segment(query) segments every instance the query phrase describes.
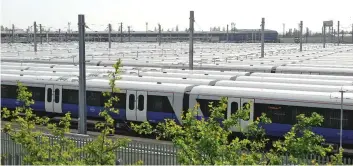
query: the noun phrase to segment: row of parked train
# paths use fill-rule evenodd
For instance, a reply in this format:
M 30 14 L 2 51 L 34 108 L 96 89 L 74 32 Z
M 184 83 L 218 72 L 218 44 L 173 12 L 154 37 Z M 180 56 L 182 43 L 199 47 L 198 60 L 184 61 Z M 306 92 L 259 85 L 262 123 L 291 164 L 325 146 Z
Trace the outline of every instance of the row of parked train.
M 338 62 L 336 61 L 338 57 L 333 57 L 333 59 L 328 59 L 324 61 L 316 60 L 312 62 L 297 62 L 293 60 L 281 61 L 258 61 L 254 60 L 250 62 L 228 63 L 214 63 L 216 64 L 208 63 L 194 63 L 193 68 L 195 70 L 206 70 L 229 71 L 258 72 L 269 73 L 303 74 L 324 75 L 332 75 L 353 76 L 353 71 L 352 67 L 353 61 L 347 59 L 342 62 Z M 158 63 L 146 61 L 123 61 L 122 64 L 124 66 L 131 66 L 135 68 L 148 68 L 165 69 L 169 69 L 188 70 L 189 66 L 187 63 L 180 63 L 176 61 L 172 63 L 162 62 Z M 28 63 L 43 64 L 72 65 L 78 65 L 78 60 L 62 59 L 46 60 L 29 59 L 25 60 Z M 111 60 L 87 60 L 86 65 L 89 66 L 98 66 L 103 67 L 112 66 L 115 62 Z M 2 61 L 10 64 L 13 63 L 18 63 L 18 59 L 3 59 L 2 57 Z
M 291 74 L 229 71 L 194 70 L 166 69 L 147 68 L 136 70 L 136 67 L 123 67 L 121 78 L 116 85 L 122 90 L 118 95 L 121 100 L 114 106 L 120 110 L 118 114 L 112 116 L 118 121 L 117 126 L 124 126 L 128 121 L 157 123 L 162 122 L 168 117 L 181 124 L 181 111 L 192 107 L 197 103 L 201 104 L 197 117 L 206 117 L 210 115 L 210 111 L 207 105 L 211 102 L 217 103 L 221 97 L 228 97 L 228 104 L 226 118 L 249 102 L 253 103 L 250 108 L 250 119 L 241 121 L 241 127 L 245 128 L 255 118 L 265 113 L 271 118 L 273 123 L 264 126 L 269 136 L 280 137 L 290 129 L 291 125 L 295 123 L 296 115 L 301 114 L 309 115 L 314 111 L 324 116 L 324 122 L 321 127 L 312 128 L 317 133 L 323 135 L 327 142 L 339 144 L 340 114 L 341 102 L 339 90 L 344 90 L 343 117 L 343 145 L 348 146 L 353 146 L 353 76 Z M 78 66 L 68 65 L 30 64 L 10 64 L 2 63 L 1 86 L 1 107 L 14 108 L 20 104 L 16 101 L 16 82 L 20 81 L 27 85 L 32 93 L 35 103 L 32 107 L 35 111 L 49 115 L 61 115 L 70 111 L 73 116 L 78 116 Z M 87 117 L 93 119 L 97 118 L 105 100 L 101 92 L 109 90 L 106 71 L 110 71 L 109 67 L 99 67 L 87 66 Z

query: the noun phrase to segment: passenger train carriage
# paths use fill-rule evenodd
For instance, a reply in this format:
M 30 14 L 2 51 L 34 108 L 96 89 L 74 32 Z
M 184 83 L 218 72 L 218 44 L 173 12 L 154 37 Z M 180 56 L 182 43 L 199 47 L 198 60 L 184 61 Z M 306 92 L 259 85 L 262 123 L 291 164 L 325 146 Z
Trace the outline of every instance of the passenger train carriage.
M 272 120 L 272 124 L 264 125 L 267 135 L 280 137 L 290 130 L 291 125 L 296 124 L 296 116 L 300 114 L 311 115 L 312 112 L 316 112 L 324 116 L 324 121 L 321 127 L 314 127 L 313 130 L 317 133 L 323 135 L 327 142 L 339 143 L 340 111 L 340 93 L 312 92 L 285 90 L 263 89 L 231 87 L 213 87 L 201 85 L 192 89 L 190 93 L 190 101 L 189 106 L 194 106 L 197 101 L 200 105 L 199 114 L 202 116 L 210 116 L 209 108 L 207 106 L 209 102 L 217 103 L 221 97 L 228 97 L 227 117 L 249 102 L 253 103 L 250 108 L 250 119 L 247 121 L 242 120 L 240 124 L 242 128 L 246 127 L 253 119 L 260 116 L 264 113 Z M 343 142 L 346 144 L 353 144 L 353 93 L 346 93 L 344 98 L 351 98 L 349 99 L 344 99 L 343 110 L 344 108 L 343 131 Z
M 309 115 L 314 111 L 324 116 L 324 121 L 322 126 L 312 128 L 317 133 L 323 135 L 327 142 L 334 143 L 339 143 L 340 109 L 340 93 L 299 91 L 237 87 L 222 87 L 201 85 L 160 83 L 125 81 L 118 81 L 117 85 L 122 91 L 117 94 L 120 100 L 115 106 L 119 110 L 119 114 L 112 117 L 120 123 L 124 123 L 129 121 L 140 122 L 148 121 L 154 124 L 159 122 L 163 122 L 166 118 L 173 119 L 181 125 L 181 111 L 193 107 L 197 102 L 201 105 L 198 113 L 198 117 L 208 117 L 210 113 L 207 106 L 211 101 L 218 102 L 221 97 L 228 97 L 228 104 L 226 118 L 243 106 L 247 103 L 251 102 L 250 117 L 249 121 L 241 120 L 241 127 L 244 128 L 252 121 L 264 113 L 272 120 L 272 124 L 264 125 L 267 134 L 270 136 L 280 137 L 290 129 L 291 125 L 296 122 L 295 117 L 299 114 Z M 19 77 L 12 77 L 9 75 L 2 75 L 1 80 L 1 106 L 12 109 L 19 105 L 16 99 L 16 81 L 18 80 L 25 84 L 32 92 L 35 103 L 32 107 L 35 111 L 47 114 L 63 114 L 69 112 L 74 116 L 78 117 L 78 80 L 66 81 L 36 80 L 28 76 Z M 98 118 L 99 111 L 103 109 L 105 99 L 100 92 L 104 91 L 109 91 L 108 80 L 102 80 L 94 79 L 86 81 L 87 89 L 87 114 L 88 118 Z M 353 146 L 353 93 L 345 93 L 343 108 L 344 109 L 343 130 L 343 144 Z M 239 129 L 233 128 L 234 133 Z
M 121 122 L 128 121 L 138 121 L 142 122 L 147 121 L 154 123 L 162 122 L 167 118 L 174 119 L 180 122 L 181 112 L 183 108 L 183 100 L 185 92 L 190 91 L 194 85 L 183 84 L 153 83 L 126 81 L 118 81 L 117 85 L 120 89 L 120 93 L 118 93 L 119 101 L 114 107 L 119 109 L 119 114 L 112 114 L 113 118 Z M 16 81 L 18 80 L 25 84 L 32 93 L 35 104 L 31 107 L 35 110 L 47 113 L 62 114 L 69 112 L 71 112 L 74 117 L 78 117 L 78 82 L 51 81 L 49 80 L 33 80 L 33 78 L 28 79 L 24 78 L 20 79 L 6 76 L 2 76 L 1 95 L 1 99 L 2 107 L 14 108 L 20 104 L 16 99 L 17 91 Z M 106 98 L 103 97 L 102 92 L 105 91 L 109 91 L 108 80 L 87 80 L 86 84 L 87 116 L 91 118 L 99 118 L 99 111 L 103 109 Z
M 287 64 L 301 64 L 303 61 L 297 63 L 291 62 L 279 62 L 275 64 L 271 63 L 255 63 L 251 61 L 247 65 L 240 61 L 242 63 L 223 63 L 209 64 L 211 63 L 202 64 L 194 63 L 194 70 L 202 70 L 205 72 L 197 72 L 200 74 L 217 74 L 214 72 L 208 72 L 209 70 L 214 71 L 221 71 L 225 74 L 234 75 L 252 75 L 251 73 L 257 72 L 259 75 L 264 74 L 291 74 L 302 75 L 306 78 L 312 78 L 310 75 L 318 76 L 316 75 L 346 76 L 353 77 L 353 69 L 349 68 L 324 66 L 323 67 L 307 66 L 292 66 Z M 51 64 L 50 68 L 58 69 L 62 67 L 61 71 L 72 71 L 73 68 L 69 69 L 65 69 L 66 65 L 78 65 L 78 58 L 74 62 L 70 59 L 51 59 L 50 61 L 37 59 L 27 59 L 22 61 L 24 61 L 23 65 L 30 65 L 28 66 L 21 66 L 22 64 L 18 63 L 18 57 L 2 57 L 1 59 L 4 64 L 3 68 L 14 70 L 22 70 L 47 71 L 46 67 L 36 67 L 38 65 L 43 64 Z M 185 73 L 189 66 L 185 61 L 183 64 L 174 63 L 175 60 L 170 63 L 153 62 L 145 61 L 133 61 L 123 60 L 122 64 L 123 68 L 143 71 L 143 69 L 147 69 L 146 71 L 161 71 L 179 73 Z M 96 66 L 103 67 L 111 66 L 116 62 L 109 60 L 87 60 L 86 64 L 88 72 L 98 70 L 106 71 L 106 69 L 100 68 L 95 69 Z M 30 66 L 33 62 L 35 67 Z M 331 62 L 335 59 L 333 59 L 327 62 Z M 341 65 L 339 64 L 335 64 L 334 66 Z M 234 74 L 234 72 L 238 72 L 238 74 Z M 12 65 L 17 64 L 17 67 Z M 247 74 L 244 72 L 250 72 Z

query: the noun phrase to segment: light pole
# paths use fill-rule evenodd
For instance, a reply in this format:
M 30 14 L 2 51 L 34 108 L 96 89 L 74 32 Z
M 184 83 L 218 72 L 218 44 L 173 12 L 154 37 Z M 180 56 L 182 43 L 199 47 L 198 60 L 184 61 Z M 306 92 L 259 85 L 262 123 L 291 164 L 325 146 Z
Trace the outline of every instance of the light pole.
M 340 150 L 342 147 L 342 142 L 343 128 L 343 93 L 347 91 L 343 90 L 342 88 L 339 92 L 341 93 L 341 106 L 340 121 Z

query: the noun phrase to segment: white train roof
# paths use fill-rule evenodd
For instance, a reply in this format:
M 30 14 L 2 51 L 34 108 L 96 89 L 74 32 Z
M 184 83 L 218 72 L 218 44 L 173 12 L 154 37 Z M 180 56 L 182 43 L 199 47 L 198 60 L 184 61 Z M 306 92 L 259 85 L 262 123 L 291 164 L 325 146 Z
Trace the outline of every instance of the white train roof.
M 153 92 L 165 92 L 180 93 L 184 93 L 191 90 L 195 85 L 187 84 L 177 84 L 167 83 L 153 82 L 155 83 L 150 82 L 146 82 L 128 81 L 122 81 L 118 80 L 120 81 L 116 81 L 116 84 L 117 88 L 124 90 L 146 91 Z M 91 87 L 95 87 L 100 88 L 102 87 L 109 88 L 109 80 L 101 80 L 98 79 L 94 80 L 87 80 L 87 84 Z
M 179 73 L 173 73 L 155 72 L 140 72 L 139 75 L 144 76 L 162 77 L 166 77 L 183 78 L 192 78 L 205 79 L 209 79 L 226 80 L 235 80 L 237 76 L 229 75 L 217 75 L 197 74 Z
M 50 76 L 78 76 L 79 74 L 79 72 L 58 72 L 48 71 L 44 71 L 26 70 L 20 71 L 22 70 L 1 70 L 2 74 L 7 74 L 22 75 L 26 75 L 39 76 L 43 75 Z M 89 75 L 89 73 L 85 73 L 88 75 Z
M 180 78 L 164 77 L 160 77 L 142 76 L 137 76 L 121 75 L 121 80 L 125 81 L 129 81 L 148 82 L 157 82 L 168 83 L 179 84 L 183 84 L 202 85 L 215 85 L 215 84 L 217 80 L 213 79 L 205 79 L 187 78 Z
M 249 76 L 269 77 L 286 78 L 298 78 L 313 79 L 317 79 L 334 80 L 340 80 L 353 81 L 353 76 L 343 76 L 325 75 L 316 75 L 298 74 L 291 74 L 273 73 L 253 73 Z
M 275 66 L 267 65 L 242 65 L 224 64 L 220 65 L 210 64 L 204 64 L 200 65 L 194 66 L 195 69 L 199 69 L 210 70 L 210 69 L 215 70 L 227 71 L 228 70 L 235 71 L 239 71 L 256 72 L 271 72 L 271 71 L 274 67 Z
M 24 80 L 22 79 L 27 80 L 37 80 L 41 81 L 42 80 L 57 80 L 61 78 L 60 76 L 54 76 L 38 75 L 27 75 L 21 76 L 17 74 L 4 74 L 2 72 L 1 76 L 1 79 L 4 80 Z
M 297 44 L 290 44 L 266 43 L 264 58 L 260 58 L 260 48 L 258 43 L 200 43 L 196 42 L 194 45 L 194 70 L 201 70 L 237 71 L 256 72 L 265 72 L 270 73 L 274 68 L 278 68 L 279 73 L 285 65 L 293 67 L 302 64 L 313 64 L 318 71 L 310 71 L 299 69 L 288 72 L 295 73 L 324 73 L 329 71 L 321 69 L 329 67 L 336 68 L 334 73 L 327 73 L 331 75 L 348 75 L 341 72 L 336 70 L 341 68 L 350 69 L 349 66 L 353 66 L 353 59 L 352 61 L 353 50 L 351 46 L 347 45 L 335 46 L 328 44 L 326 49 L 322 49 L 322 45 L 318 44 L 305 44 L 303 47 L 305 51 L 299 53 Z M 132 67 L 138 70 L 144 70 L 141 68 L 158 68 L 157 71 L 161 69 L 188 69 L 188 43 L 184 42 L 176 43 L 164 43 L 160 46 L 155 43 L 136 43 L 132 42 L 126 43 L 112 44 L 112 49 L 107 49 L 107 43 L 86 42 L 86 58 L 87 70 L 95 69 L 99 69 L 99 67 L 110 66 L 118 59 L 122 59 L 123 66 L 124 70 L 133 70 Z M 23 67 L 14 67 L 15 63 L 23 65 L 27 63 L 28 70 L 35 69 L 42 70 L 41 67 L 52 67 L 55 71 L 64 70 L 70 72 L 69 68 L 76 69 L 79 61 L 78 44 L 73 42 L 67 43 L 62 42 L 60 43 L 44 43 L 38 46 L 38 52 L 34 54 L 32 45 L 16 43 L 8 44 L 4 42 L 1 46 L 2 50 L 1 53 L 2 69 L 27 70 Z M 144 71 L 152 71 L 148 69 Z
M 153 92 L 161 92 L 180 93 L 184 93 L 191 90 L 194 85 L 186 84 L 181 84 L 161 83 L 157 82 L 153 83 L 149 82 L 124 81 L 123 81 L 118 80 L 120 81 L 116 81 L 116 86 L 122 90 L 146 91 Z M 1 84 L 5 84 L 9 83 L 15 85 L 19 81 L 25 84 L 37 85 L 41 87 L 48 85 L 61 85 L 67 88 L 71 88 L 78 89 L 78 80 L 72 81 L 64 81 L 42 80 L 36 80 L 32 78 L 27 76 L 17 77 L 8 77 L 1 75 Z M 109 80 L 101 80 L 95 79 L 97 80 L 86 80 L 86 88 L 90 89 L 103 90 L 101 89 L 109 90 Z
M 1 70 L 6 69 L 12 70 L 10 69 L 15 70 L 26 70 L 30 68 L 26 66 L 19 66 L 5 65 L 1 64 Z
M 332 68 L 314 67 L 305 67 L 287 66 L 280 66 L 276 68 L 276 72 L 283 73 L 293 72 L 304 73 L 323 73 L 327 74 L 340 75 L 353 76 L 353 69 L 343 68 Z
M 340 103 L 340 99 L 339 92 L 332 93 L 326 92 L 311 92 L 303 91 L 281 90 L 267 89 L 253 88 L 249 88 L 227 87 L 223 87 L 207 86 L 201 85 L 195 87 L 191 90 L 190 95 L 203 95 L 210 96 L 229 97 L 252 98 L 259 99 L 287 101 L 302 101 L 320 103 L 333 103 L 339 105 Z M 345 93 L 344 96 L 345 100 L 344 101 L 344 105 L 348 105 L 353 106 L 353 93 Z
M 316 64 L 305 64 L 299 63 L 297 64 L 287 64 L 284 66 L 288 66 L 303 67 L 322 67 L 326 68 L 324 67 L 333 68 L 353 68 L 353 65 L 348 64 L 350 65 L 334 64 L 318 64 L 320 63 Z
M 266 82 L 261 82 L 241 81 L 236 81 L 222 80 L 216 82 L 215 86 L 234 87 L 239 87 L 258 88 L 271 89 L 288 90 L 305 91 L 326 92 L 338 92 L 341 90 L 353 92 L 353 86 L 339 86 L 321 85 L 301 84 L 288 84 L 284 83 Z
M 238 77 L 237 77 L 236 81 L 246 81 L 265 82 L 272 82 L 285 83 L 289 83 L 294 84 L 292 83 L 299 84 L 304 84 L 323 85 L 336 85 L 340 86 L 345 85 L 353 85 L 353 81 L 337 80 L 330 80 L 316 79 L 312 79 L 294 78 L 285 78 L 271 77 L 267 77 L 249 76 L 240 76 Z
M 8 66 L 20 66 L 33 67 L 31 66 L 35 67 L 33 66 L 40 67 L 48 67 L 55 66 L 55 64 L 50 64 L 34 63 L 27 63 L 23 62 L 25 63 L 17 62 L 1 62 L 1 65 Z
M 241 72 L 229 71 L 225 71 L 209 70 L 190 70 L 174 69 L 162 69 L 163 72 L 172 73 L 180 73 L 197 74 L 207 74 L 211 75 L 209 74 L 222 75 L 234 75 L 239 76 L 244 75 L 242 76 L 249 75 L 250 75 L 250 72 Z

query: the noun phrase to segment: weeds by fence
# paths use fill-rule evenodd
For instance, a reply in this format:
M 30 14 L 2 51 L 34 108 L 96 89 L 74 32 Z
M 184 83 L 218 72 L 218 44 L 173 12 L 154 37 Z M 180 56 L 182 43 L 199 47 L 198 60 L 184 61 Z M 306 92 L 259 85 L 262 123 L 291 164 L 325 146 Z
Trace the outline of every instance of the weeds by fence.
M 116 150 L 116 157 L 120 160 L 120 164 L 127 165 L 136 163 L 138 160 L 142 160 L 145 165 L 177 165 L 177 149 L 172 145 L 159 144 L 136 142 L 130 142 L 126 148 L 121 148 Z M 9 135 L 5 133 L 1 132 L 1 165 L 23 165 L 23 157 L 25 152 L 22 146 L 12 141 Z M 326 164 L 330 162 L 330 158 L 311 155 L 301 160 L 305 163 L 311 165 L 314 159 L 318 164 Z M 92 138 L 76 138 L 72 137 L 71 139 L 75 141 L 77 147 L 84 147 Z M 349 158 L 344 158 L 342 162 L 346 165 L 353 165 L 353 160 Z M 288 156 L 283 156 L 282 163 L 286 165 L 291 165 L 290 161 Z M 50 141 L 54 141 L 59 138 L 52 136 L 48 136 Z M 80 157 L 89 157 L 82 153 Z M 37 140 L 40 141 L 40 139 Z
M 130 142 L 126 148 L 121 148 L 116 150 L 116 158 L 121 160 L 120 164 L 135 164 L 138 160 L 142 160 L 145 165 L 174 165 L 178 164 L 176 157 L 176 148 L 172 145 L 154 144 L 150 143 L 134 142 Z M 8 134 L 1 132 L 1 165 L 22 165 L 25 163 L 22 163 L 24 154 L 25 152 L 21 145 L 16 143 L 12 140 Z M 77 147 L 83 147 L 92 139 L 88 138 L 70 138 L 75 141 Z M 54 141 L 59 138 L 52 136 L 48 136 L 50 143 Z M 80 157 L 89 157 L 82 153 Z M 40 139 L 37 140 L 40 141 Z

